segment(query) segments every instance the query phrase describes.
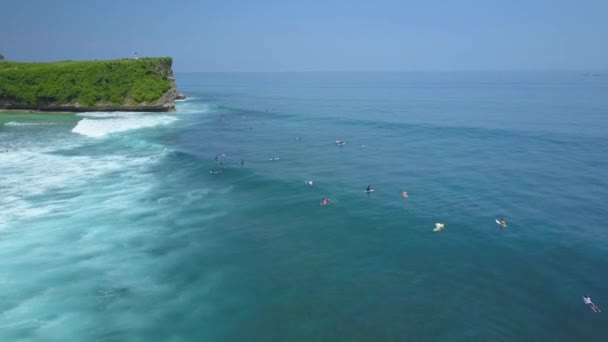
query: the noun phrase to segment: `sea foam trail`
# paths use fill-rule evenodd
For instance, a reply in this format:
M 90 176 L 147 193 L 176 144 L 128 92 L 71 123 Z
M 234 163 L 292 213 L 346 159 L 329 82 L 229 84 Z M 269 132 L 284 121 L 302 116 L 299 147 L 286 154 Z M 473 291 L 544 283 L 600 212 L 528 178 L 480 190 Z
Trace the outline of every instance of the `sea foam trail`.
M 177 120 L 174 116 L 123 112 L 113 113 L 96 113 L 83 113 L 78 115 L 84 116 L 72 130 L 72 132 L 94 138 L 100 138 L 112 133 L 122 132 L 136 129 L 153 127 L 161 125 L 167 125 Z

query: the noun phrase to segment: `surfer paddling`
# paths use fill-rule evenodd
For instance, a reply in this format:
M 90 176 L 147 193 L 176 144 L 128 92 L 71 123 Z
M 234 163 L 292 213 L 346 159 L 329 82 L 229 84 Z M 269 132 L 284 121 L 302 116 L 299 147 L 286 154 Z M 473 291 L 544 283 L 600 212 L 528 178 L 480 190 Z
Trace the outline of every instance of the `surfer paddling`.
M 601 309 L 598 307 L 592 302 L 590 297 L 586 295 L 584 295 L 583 298 L 584 303 L 593 311 L 596 312 L 601 312 Z

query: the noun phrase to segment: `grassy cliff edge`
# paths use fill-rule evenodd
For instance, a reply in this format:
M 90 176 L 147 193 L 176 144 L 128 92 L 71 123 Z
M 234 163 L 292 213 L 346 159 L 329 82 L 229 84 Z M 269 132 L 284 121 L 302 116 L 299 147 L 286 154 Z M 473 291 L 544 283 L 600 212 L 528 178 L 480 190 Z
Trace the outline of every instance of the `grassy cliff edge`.
M 174 110 L 177 93 L 173 76 L 171 57 L 149 58 L 98 61 L 65 61 L 45 63 L 0 62 L 0 109 L 26 109 L 46 111 L 113 111 L 117 110 L 134 111 L 169 111 Z

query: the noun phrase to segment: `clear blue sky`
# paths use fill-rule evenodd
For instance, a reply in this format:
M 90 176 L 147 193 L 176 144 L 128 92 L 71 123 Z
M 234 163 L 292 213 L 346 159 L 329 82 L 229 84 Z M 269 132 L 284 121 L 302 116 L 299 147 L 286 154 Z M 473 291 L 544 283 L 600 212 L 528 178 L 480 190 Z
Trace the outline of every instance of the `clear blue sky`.
M 608 1 L 516 0 L 453 0 L 403 1 L 381 0 L 358 1 L 276 0 L 224 1 L 164 0 L 3 0 L 0 9 L 0 52 L 9 60 L 36 61 L 75 59 L 104 59 L 129 57 L 136 51 L 142 56 L 173 56 L 175 71 L 254 71 L 451 70 L 608 69 Z

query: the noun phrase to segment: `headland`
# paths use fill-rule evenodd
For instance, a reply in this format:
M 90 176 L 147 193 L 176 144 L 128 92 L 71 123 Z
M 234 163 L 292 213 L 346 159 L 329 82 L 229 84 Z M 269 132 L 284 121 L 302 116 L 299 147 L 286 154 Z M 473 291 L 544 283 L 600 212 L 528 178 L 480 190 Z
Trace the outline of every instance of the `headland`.
M 175 107 L 175 100 L 184 97 L 177 91 L 172 68 L 172 58 L 168 57 L 131 59 L 83 61 L 64 61 L 44 63 L 28 63 L 4 61 L 0 62 L 0 110 L 29 110 L 45 112 L 123 111 L 173 111 Z

